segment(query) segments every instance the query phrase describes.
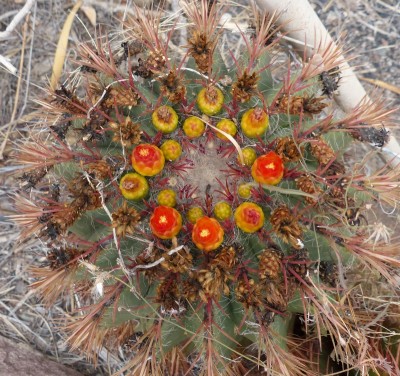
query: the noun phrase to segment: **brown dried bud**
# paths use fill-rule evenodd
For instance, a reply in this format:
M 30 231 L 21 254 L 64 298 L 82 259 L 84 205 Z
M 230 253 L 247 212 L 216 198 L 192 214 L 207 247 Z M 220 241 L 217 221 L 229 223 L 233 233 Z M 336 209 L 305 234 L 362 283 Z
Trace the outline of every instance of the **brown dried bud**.
M 259 270 L 258 272 L 260 279 L 264 280 L 268 278 L 272 280 L 278 279 L 281 273 L 281 260 L 282 256 L 279 251 L 271 247 L 262 251 L 262 253 L 258 256 L 259 260 Z
M 272 224 L 273 231 L 287 243 L 296 249 L 301 249 L 305 247 L 301 240 L 302 232 L 299 224 L 297 220 L 291 213 L 289 209 L 285 206 L 280 206 L 272 212 L 270 219 L 270 223 Z
M 181 312 L 183 307 L 180 306 L 180 295 L 176 278 L 168 278 L 159 284 L 157 288 L 157 295 L 155 299 L 156 302 L 161 304 L 164 310 L 169 313 L 174 312 L 175 314 Z
M 193 57 L 198 67 L 199 71 L 203 73 L 207 73 L 210 66 L 212 62 L 212 55 L 214 50 L 215 44 L 215 40 L 209 40 L 208 36 L 204 33 L 198 31 L 194 31 L 191 38 L 189 40 L 189 50 L 188 48 L 189 55 Z
M 320 138 L 314 140 L 310 142 L 311 149 L 311 153 L 318 161 L 321 165 L 327 165 L 330 161 L 336 157 L 334 150 L 333 150 L 329 144 L 320 137 Z
M 78 99 L 73 90 L 68 90 L 63 84 L 60 89 L 56 89 L 50 103 L 56 107 L 65 111 L 70 114 L 83 114 L 86 116 L 87 109 L 87 105 Z
M 236 252 L 234 248 L 235 247 L 229 246 L 231 247 L 226 247 L 222 248 L 222 250 L 217 253 L 215 257 L 210 263 L 211 268 L 218 267 L 226 271 L 228 271 L 234 267 L 236 263 L 237 259 L 236 258 Z
M 227 284 L 228 280 L 231 279 L 228 273 L 217 267 L 216 267 L 211 270 L 200 270 L 197 275 L 197 279 L 200 284 L 202 289 L 199 293 L 200 298 L 206 303 L 210 297 L 218 301 L 222 293 L 225 295 L 229 295 L 229 287 Z
M 150 250 L 150 252 L 147 250 L 138 255 L 135 260 L 137 265 L 143 265 L 143 266 L 147 265 L 152 264 L 157 261 L 162 257 L 162 251 L 157 248 Z M 142 268 L 143 272 L 149 281 L 158 281 L 165 275 L 165 271 L 159 263 L 158 265 L 153 266 L 146 268 Z
M 283 290 L 284 286 L 271 281 L 265 281 L 262 285 L 262 289 L 264 298 L 268 306 L 272 308 L 281 312 L 285 312 L 287 308 L 288 299 L 285 295 L 282 290 Z
M 127 88 L 120 86 L 111 88 L 102 104 L 107 108 L 114 108 L 114 106 L 122 106 L 127 107 L 132 106 L 132 107 L 137 105 L 140 99 L 140 97 L 135 91 L 130 88 Z
M 125 200 L 123 204 L 115 213 L 112 214 L 112 227 L 116 229 L 117 237 L 125 237 L 127 234 L 132 235 L 134 232 L 136 227 L 140 220 L 140 216 L 136 209 L 132 207 L 128 207 L 127 203 Z
M 67 267 L 69 262 L 75 259 L 74 263 L 76 263 L 78 257 L 82 252 L 75 248 L 70 248 L 53 248 L 47 255 L 47 260 L 51 269 L 53 270 L 58 269 L 61 267 Z
M 261 293 L 262 293 L 260 284 L 255 283 L 254 279 L 248 278 L 250 279 L 240 278 L 235 288 L 235 293 L 237 300 L 243 304 L 246 309 L 253 307 L 258 307 L 262 305 L 262 300 Z
M 140 141 L 142 132 L 139 124 L 133 123 L 130 117 L 126 117 L 124 122 L 122 123 L 111 122 L 110 125 L 114 131 L 113 142 L 119 142 L 125 147 L 129 147 L 138 144 Z
M 87 165 L 86 170 L 89 174 L 93 174 L 98 180 L 104 180 L 112 176 L 112 170 L 110 165 L 104 160 L 99 160 L 99 161 L 91 163 Z
M 153 73 L 161 73 L 163 70 L 165 66 L 166 62 L 166 58 L 162 51 L 151 51 L 149 54 L 148 58 L 146 60 L 145 67 Z
M 280 138 L 276 139 L 276 144 L 275 151 L 282 159 L 284 163 L 291 162 L 295 162 L 299 160 L 301 156 L 302 148 L 297 145 L 291 137 L 282 137 L 284 138 Z
M 324 175 L 325 176 L 326 176 L 328 180 L 333 180 L 337 181 L 340 176 L 345 174 L 346 170 L 344 165 L 341 163 L 337 161 L 333 161 L 329 166 L 326 171 Z
M 303 104 L 304 112 L 310 114 L 319 114 L 322 110 L 328 106 L 327 104 L 322 102 L 325 98 L 323 97 L 305 97 L 304 100 Z
M 185 97 L 186 93 L 186 87 L 182 83 L 180 79 L 175 72 L 171 71 L 165 76 L 160 78 L 159 80 L 162 84 L 161 89 L 162 93 L 167 96 L 169 101 L 173 103 L 178 103 L 182 101 Z
M 162 267 L 167 270 L 174 273 L 185 273 L 192 268 L 192 255 L 185 248 L 177 252 L 172 255 L 168 255 L 168 253 L 164 253 L 163 256 L 166 260 L 160 264 Z
M 337 281 L 338 279 L 338 268 L 336 264 L 332 262 L 325 261 L 321 261 L 319 267 L 319 275 L 322 281 L 332 286 L 336 286 Z
M 309 259 L 307 250 L 302 249 L 300 250 L 296 250 L 292 257 L 290 264 L 290 268 L 298 275 L 302 278 L 304 279 L 306 277 L 308 270 Z
M 193 279 L 189 279 L 182 282 L 181 287 L 181 296 L 190 302 L 193 302 L 197 300 L 199 296 L 199 289 L 201 288 L 199 282 Z
M 68 191 L 74 196 L 75 200 L 70 204 L 71 208 L 75 208 L 77 211 L 92 210 L 96 209 L 102 206 L 101 198 L 99 193 L 96 189 L 94 185 L 90 182 L 86 176 L 81 175 L 71 181 L 68 185 Z
M 248 102 L 257 89 L 257 84 L 260 77 L 254 72 L 250 75 L 245 71 L 238 77 L 237 81 L 233 84 L 232 89 L 232 94 L 235 99 L 242 103 Z
M 279 111 L 283 113 L 288 113 L 294 115 L 300 115 L 303 111 L 303 106 L 304 98 L 300 96 L 289 96 L 285 94 L 280 98 L 278 99 L 277 103 Z
M 49 221 L 48 225 L 56 231 L 59 231 L 57 235 L 65 232 L 81 215 L 84 210 L 84 204 L 82 200 L 78 199 L 69 204 L 65 204 L 63 210 L 54 213 Z
M 319 187 L 315 185 L 311 178 L 307 175 L 304 175 L 296 179 L 296 185 L 300 190 L 304 192 L 315 196 L 322 192 L 322 191 Z M 315 204 L 316 200 L 310 197 L 305 197 L 305 201 L 309 203 L 310 204 Z

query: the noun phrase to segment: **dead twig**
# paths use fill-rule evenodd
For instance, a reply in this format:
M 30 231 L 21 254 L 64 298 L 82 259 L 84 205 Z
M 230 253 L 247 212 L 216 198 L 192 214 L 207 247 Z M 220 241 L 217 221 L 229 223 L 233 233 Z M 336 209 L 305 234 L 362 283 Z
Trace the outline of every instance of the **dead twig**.
M 21 50 L 21 54 L 19 68 L 19 72 L 17 85 L 14 104 L 10 122 L 13 122 L 16 116 L 17 108 L 18 110 L 19 97 L 22 79 L 22 73 L 23 69 L 25 52 L 26 38 L 27 31 L 29 20 L 29 15 L 28 13 L 23 29 L 23 33 Z M 0 146 L 0 160 L 4 159 L 3 153 L 13 126 L 10 125 L 7 130 L 1 145 Z
M 34 4 L 35 4 L 36 0 L 27 0 L 27 1 L 23 8 L 16 14 L 11 22 L 7 27 L 5 31 L 1 32 L 0 33 L 0 40 L 8 39 L 13 31 L 22 19 L 27 15 Z

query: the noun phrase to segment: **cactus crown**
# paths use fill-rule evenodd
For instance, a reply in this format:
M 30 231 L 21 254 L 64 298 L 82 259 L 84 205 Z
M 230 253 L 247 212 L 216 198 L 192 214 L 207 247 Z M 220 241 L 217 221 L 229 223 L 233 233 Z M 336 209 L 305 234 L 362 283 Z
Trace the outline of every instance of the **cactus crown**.
M 359 323 L 360 319 L 382 324 L 377 311 L 364 309 L 352 275 L 369 273 L 396 282 L 392 271 L 399 266 L 387 237 L 369 228 L 365 212 L 376 203 L 395 206 L 399 192 L 390 188 L 399 175 L 387 166 L 372 174 L 365 171 L 365 161 L 353 165 L 343 157 L 347 147 L 357 140 L 383 145 L 388 134 L 380 126 L 390 113 L 381 102 L 362 103 L 350 114 L 341 116 L 329 105 L 340 78 L 338 50 L 316 51 L 317 57 L 276 76 L 275 52 L 281 36 L 272 16 L 257 13 L 254 28 L 240 34 L 245 51 L 229 65 L 219 49 L 223 28 L 219 28 L 221 6 L 204 1 L 184 4 L 184 12 L 189 21 L 186 54 L 179 58 L 169 45 L 177 32 L 164 29 L 163 16 L 136 8 L 137 17 L 125 22 L 123 46 L 115 51 L 100 39 L 96 43 L 81 46 L 78 71 L 41 103 L 47 119 L 40 124 L 50 132 L 43 139 L 43 130 L 20 147 L 18 160 L 27 166 L 22 182 L 34 195 L 18 197 L 16 202 L 24 221 L 23 236 L 35 232 L 48 244 L 47 265 L 33 270 L 36 287 L 50 305 L 60 296 L 71 293 L 79 300 L 79 313 L 67 324 L 70 345 L 96 361 L 100 348 L 121 349 L 126 360 L 119 373 L 156 375 L 213 374 L 242 375 L 263 370 L 266 374 L 307 375 L 333 369 L 330 354 L 343 367 L 377 370 L 390 360 L 381 350 L 375 329 Z

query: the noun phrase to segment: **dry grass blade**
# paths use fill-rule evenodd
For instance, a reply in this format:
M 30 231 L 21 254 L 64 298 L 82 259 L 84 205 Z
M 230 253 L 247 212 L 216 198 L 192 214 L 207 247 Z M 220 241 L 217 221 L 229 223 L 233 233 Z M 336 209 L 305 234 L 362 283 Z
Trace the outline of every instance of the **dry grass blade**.
M 372 79 L 364 77 L 360 77 L 360 79 L 364 81 L 380 87 L 384 89 L 388 90 L 400 95 L 400 87 L 390 84 L 381 80 L 376 79 Z
M 68 16 L 65 22 L 61 33 L 58 42 L 54 60 L 51 80 L 50 87 L 54 90 L 57 86 L 62 73 L 68 44 L 68 40 L 74 18 L 77 12 L 83 4 L 83 0 L 79 0 L 75 5 Z

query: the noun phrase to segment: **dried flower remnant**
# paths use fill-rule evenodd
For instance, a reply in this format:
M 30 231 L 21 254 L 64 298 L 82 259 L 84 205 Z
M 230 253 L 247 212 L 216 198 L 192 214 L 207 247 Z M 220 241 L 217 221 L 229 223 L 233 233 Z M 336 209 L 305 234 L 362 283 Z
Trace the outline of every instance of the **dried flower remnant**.
M 259 260 L 259 275 L 262 280 L 266 279 L 277 280 L 281 274 L 282 268 L 281 262 L 282 255 L 279 251 L 271 247 L 270 247 L 262 251 L 263 252 L 258 256 Z
M 313 156 L 317 159 L 320 164 L 325 165 L 326 165 L 336 158 L 335 153 L 331 146 L 325 141 L 321 138 L 320 138 L 310 142 L 311 152 Z
M 275 233 L 280 237 L 287 243 L 288 243 L 293 247 L 297 249 L 303 249 L 304 245 L 301 239 L 302 235 L 302 231 L 300 226 L 296 218 L 292 215 L 290 210 L 285 206 L 280 206 L 271 213 L 270 222 Z
M 238 77 L 236 82 L 232 86 L 232 94 L 235 99 L 242 103 L 248 102 L 251 98 L 257 91 L 257 85 L 259 80 L 259 76 L 254 72 L 250 75 L 249 73 L 245 71 Z
M 176 72 L 171 71 L 165 76 L 160 78 L 160 82 L 162 83 L 161 89 L 163 93 L 167 96 L 169 101 L 173 103 L 177 103 L 181 102 L 185 99 L 186 93 L 186 88 L 179 77 Z
M 340 70 L 339 67 L 335 67 L 327 71 L 322 72 L 319 76 L 319 78 L 323 86 L 322 93 L 327 96 L 330 97 L 334 94 L 339 87 L 339 82 L 341 78 Z
M 301 154 L 302 148 L 299 147 L 292 138 L 288 137 L 282 137 L 284 138 L 280 138 L 276 139 L 275 153 L 279 155 L 284 163 L 289 162 L 296 162 L 301 159 Z
M 296 184 L 298 188 L 302 191 L 311 195 L 312 195 L 316 196 L 322 192 L 322 191 L 310 177 L 310 176 L 305 175 L 296 179 Z M 315 204 L 317 200 L 310 197 L 305 197 L 305 200 L 310 204 Z
M 116 212 L 112 214 L 112 226 L 116 229 L 116 233 L 118 237 L 122 237 L 123 238 L 127 235 L 133 235 L 136 227 L 140 220 L 140 215 L 135 208 L 129 207 L 125 200 L 123 204 Z
M 140 141 L 142 132 L 139 124 L 134 124 L 128 116 L 122 123 L 116 122 L 111 122 L 110 125 L 114 132 L 113 142 L 120 142 L 125 147 L 129 147 L 138 144 Z
M 360 160 L 345 160 L 345 152 L 356 140 L 381 147 L 386 141 L 391 112 L 382 98 L 372 103 L 364 101 L 352 112 L 343 116 L 329 105 L 338 84 L 339 48 L 315 46 L 316 54 L 303 62 L 284 64 L 273 57 L 281 36 L 276 16 L 255 12 L 255 30 L 250 38 L 244 33 L 235 35 L 243 40 L 240 56 L 219 52 L 225 41 L 225 27 L 219 23 L 226 3 L 184 1 L 182 5 L 189 25 L 160 9 L 143 10 L 135 6 L 133 18 L 127 17 L 122 33 L 113 34 L 112 43 L 100 37 L 78 50 L 78 66 L 60 88 L 48 94 L 47 99 L 36 101 L 44 112 L 30 139 L 20 141 L 14 162 L 21 167 L 23 192 L 16 197 L 14 219 L 22 225 L 22 240 L 36 235 L 49 247 L 46 266 L 33 268 L 34 285 L 49 305 L 65 294 L 73 296 L 80 311 L 69 315 L 67 328 L 69 343 L 94 361 L 104 346 L 114 355 L 128 343 L 130 347 L 118 372 L 130 374 L 217 374 L 228 375 L 260 373 L 297 376 L 315 374 L 315 365 L 330 358 L 333 346 L 343 369 L 380 373 L 383 362 L 394 364 L 384 338 L 388 338 L 381 312 L 393 315 L 398 279 L 397 241 L 391 228 L 370 224 L 380 208 L 387 211 L 398 205 L 400 194 L 399 169 L 387 165 L 375 171 L 366 167 L 369 155 Z M 388 303 L 371 299 L 365 282 L 384 289 Z M 294 318 L 305 318 L 305 332 L 295 332 Z M 187 46 L 176 48 L 175 42 L 189 30 Z M 326 373 L 336 372 L 330 361 L 326 363 Z M 114 40 L 121 36 L 123 44 L 114 50 Z
M 222 6 L 216 2 L 210 3 L 201 0 L 200 4 L 185 2 L 183 4 L 183 8 L 189 19 L 195 25 L 191 30 L 191 36 L 188 41 L 188 53 L 195 61 L 199 71 L 202 73 L 208 73 L 212 67 L 213 57 L 219 35 L 217 27 L 221 16 L 220 11 Z

